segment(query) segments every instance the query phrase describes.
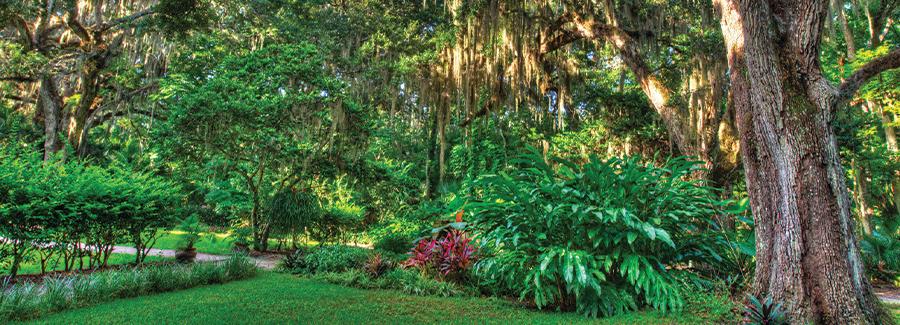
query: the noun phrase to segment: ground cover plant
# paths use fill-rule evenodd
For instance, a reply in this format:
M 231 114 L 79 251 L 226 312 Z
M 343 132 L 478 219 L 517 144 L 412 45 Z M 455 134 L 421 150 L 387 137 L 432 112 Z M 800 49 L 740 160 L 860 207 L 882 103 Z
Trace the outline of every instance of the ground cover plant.
M 209 262 L 190 264 L 160 264 L 144 267 L 127 268 L 79 275 L 56 276 L 44 278 L 40 283 L 26 282 L 17 283 L 4 287 L 0 297 L 0 318 L 8 320 L 36 318 L 51 313 L 98 304 L 117 299 L 153 294 L 211 284 L 219 284 L 231 281 L 244 279 L 254 276 L 257 271 L 254 263 L 245 257 L 234 254 L 231 258 L 220 262 Z

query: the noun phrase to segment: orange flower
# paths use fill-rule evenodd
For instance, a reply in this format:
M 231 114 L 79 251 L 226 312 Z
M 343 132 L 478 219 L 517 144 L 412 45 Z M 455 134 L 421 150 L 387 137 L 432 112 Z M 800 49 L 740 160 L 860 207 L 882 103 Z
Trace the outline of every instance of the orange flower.
M 462 219 L 464 211 L 462 209 L 458 211 L 456 215 L 456 222 L 462 222 L 463 219 Z

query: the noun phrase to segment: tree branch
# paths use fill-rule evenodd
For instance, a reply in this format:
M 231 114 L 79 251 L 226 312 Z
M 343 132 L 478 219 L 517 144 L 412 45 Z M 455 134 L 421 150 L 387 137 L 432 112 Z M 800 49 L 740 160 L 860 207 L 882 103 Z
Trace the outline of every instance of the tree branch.
M 82 42 L 91 42 L 91 35 L 85 27 L 81 23 L 78 19 L 78 4 L 73 3 L 69 9 L 69 13 L 66 19 L 66 23 L 69 27 Z
M 143 17 L 155 14 L 155 11 L 152 9 L 147 9 L 127 16 L 121 17 L 117 19 L 104 23 L 97 27 L 97 31 L 101 33 L 113 28 L 117 27 L 121 25 L 130 23 Z
M 1 97 L 4 99 L 12 100 L 30 104 L 35 104 L 36 100 L 34 99 L 20 96 L 8 94 L 6 94 Z
M 27 83 L 38 82 L 37 78 L 29 76 L 0 76 L 0 81 L 5 81 L 20 82 Z
M 862 85 L 872 78 L 884 71 L 900 67 L 900 48 L 895 48 L 887 54 L 867 63 L 858 69 L 838 87 L 838 98 L 839 102 L 844 102 L 850 99 Z

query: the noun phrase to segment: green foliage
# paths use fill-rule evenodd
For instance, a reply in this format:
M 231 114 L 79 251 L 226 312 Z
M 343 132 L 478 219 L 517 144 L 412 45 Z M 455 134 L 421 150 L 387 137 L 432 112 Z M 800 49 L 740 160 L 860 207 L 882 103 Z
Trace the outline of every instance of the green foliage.
M 697 168 L 695 163 L 681 158 L 671 160 L 661 167 L 643 164 L 633 158 L 602 161 L 593 156 L 582 167 L 564 159 L 555 159 L 559 166 L 547 165 L 539 154 L 531 154 L 518 161 L 519 168 L 511 174 L 487 175 L 480 182 L 478 202 L 468 204 L 474 215 L 473 226 L 484 248 L 484 259 L 477 264 L 477 272 L 490 284 L 516 292 L 520 299 L 532 300 L 538 307 L 555 306 L 561 309 L 573 308 L 588 315 L 614 315 L 646 305 L 662 311 L 682 309 L 684 299 L 678 277 L 689 261 L 699 262 L 718 258 L 716 240 L 708 230 L 712 225 L 712 216 L 720 212 L 721 203 L 712 189 L 687 178 Z
M 403 254 L 408 253 L 413 246 L 413 242 L 415 238 L 411 235 L 400 233 L 388 233 L 375 242 L 374 247 L 377 250 L 381 250 L 398 254 Z
M 350 205 L 340 204 L 334 206 L 328 207 L 323 213 L 320 219 L 315 222 L 310 230 L 311 238 L 321 242 L 345 242 L 350 231 L 357 230 L 362 226 L 363 211 L 361 207 Z
M 211 21 L 215 16 L 213 10 L 211 1 L 205 0 L 161 0 L 155 7 L 155 21 L 162 31 L 168 33 L 182 36 L 191 31 L 196 30 L 203 30 L 207 28 Z
M 369 259 L 371 251 L 363 248 L 339 245 L 328 245 L 310 249 L 309 251 L 299 250 L 290 256 L 283 260 L 282 264 L 284 268 L 293 273 L 306 274 L 312 274 L 328 272 L 341 272 L 353 269 L 361 269 Z
M 178 213 L 179 187 L 159 177 L 120 166 L 98 167 L 75 161 L 42 161 L 37 153 L 8 151 L 0 152 L 0 234 L 12 254 L 11 274 L 15 275 L 21 261 L 32 250 L 37 249 L 47 254 L 62 253 L 66 256 L 65 270 L 70 270 L 74 265 L 75 259 L 87 255 L 92 266 L 105 265 L 111 252 L 107 249 L 113 245 L 128 242 L 143 250 L 158 236 L 158 230 L 172 225 Z M 90 250 L 80 249 L 84 245 L 92 245 L 100 249 Z
M 750 295 L 748 298 L 748 303 L 745 309 L 745 313 L 747 318 L 745 323 L 757 325 L 784 325 L 789 324 L 787 317 L 780 304 L 773 301 L 772 297 L 767 297 L 761 302 L 757 297 Z
M 317 274 L 312 278 L 319 280 L 344 286 L 367 289 L 391 289 L 398 290 L 404 293 L 420 296 L 436 296 L 441 297 L 462 296 L 469 295 L 471 291 L 466 289 L 455 283 L 436 280 L 428 276 L 414 270 L 400 269 L 394 269 L 375 279 L 368 274 L 360 270 L 351 270 L 337 273 L 333 272 Z
M 222 283 L 252 277 L 256 271 L 256 265 L 244 256 L 235 255 L 224 261 L 185 265 L 169 264 L 159 265 L 142 268 L 132 268 L 63 277 L 48 278 L 41 284 L 26 282 L 5 287 L 0 294 L 0 320 L 27 319 L 72 308 L 88 306 L 116 299 L 139 296 L 147 294 L 183 289 L 197 286 Z
M 860 248 L 864 262 L 870 277 L 891 283 L 900 282 L 900 240 L 895 236 L 886 235 L 874 230 L 871 235 L 864 235 L 860 240 Z
M 179 244 L 179 249 L 190 249 L 194 248 L 194 244 L 200 239 L 200 234 L 203 230 L 203 226 L 196 214 L 192 214 L 182 220 L 177 229 L 184 232 L 181 237 L 181 241 Z
M 316 223 L 321 219 L 322 212 L 317 199 L 313 194 L 306 191 L 288 190 L 284 190 L 275 194 L 272 199 L 267 210 L 270 220 L 270 227 L 274 233 L 295 235 L 301 232 L 307 227 Z
M 166 122 L 155 134 L 166 142 L 159 144 L 164 154 L 192 163 L 198 160 L 203 162 L 207 179 L 211 181 L 203 185 L 207 201 L 234 215 L 240 216 L 251 229 L 257 249 L 265 249 L 270 223 L 262 211 L 276 193 L 285 191 L 288 187 L 301 179 L 306 167 L 320 152 L 321 145 L 328 137 L 322 126 L 328 124 L 330 116 L 326 105 L 342 97 L 340 82 L 323 72 L 324 58 L 314 45 L 305 43 L 266 46 L 253 52 L 211 58 L 211 64 L 203 69 L 174 73 L 161 83 L 160 99 L 170 104 Z

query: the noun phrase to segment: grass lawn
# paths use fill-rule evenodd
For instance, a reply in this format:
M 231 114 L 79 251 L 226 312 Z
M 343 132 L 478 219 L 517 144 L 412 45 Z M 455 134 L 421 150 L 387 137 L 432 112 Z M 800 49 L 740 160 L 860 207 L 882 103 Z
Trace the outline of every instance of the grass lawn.
M 201 233 L 200 238 L 194 245 L 198 252 L 202 253 L 220 255 L 227 255 L 232 253 L 232 246 L 233 240 L 229 238 L 227 233 Z M 168 250 L 178 250 L 185 232 L 174 230 L 170 231 L 165 231 L 157 240 L 153 248 Z
M 896 323 L 900 324 L 900 304 L 889 304 L 885 305 L 887 306 L 894 318 Z
M 570 324 L 577 323 L 622 324 L 678 324 L 715 323 L 734 319 L 710 319 L 710 315 L 722 316 L 722 310 L 709 310 L 694 313 L 666 314 L 655 312 L 640 312 L 599 320 L 592 320 L 576 314 L 543 312 L 528 310 L 499 299 L 418 297 L 385 290 L 362 290 L 302 279 L 289 275 L 265 272 L 253 279 L 149 296 L 120 300 L 95 306 L 51 315 L 29 322 L 36 324 L 165 324 L 177 323 L 210 324 L 359 323 L 375 324 L 384 323 L 532 323 Z
M 19 273 L 20 275 L 33 274 L 40 274 L 40 263 L 38 258 L 35 255 L 34 258 L 21 263 Z M 135 256 L 127 254 L 111 254 L 108 263 L 110 265 L 115 265 L 126 264 L 134 262 Z M 62 260 L 55 264 L 53 259 L 48 264 L 48 271 L 56 271 L 63 270 Z M 147 262 L 166 261 L 174 259 L 156 256 L 148 256 L 145 260 Z M 9 268 L 4 268 L 0 271 L 0 275 L 9 275 Z M 82 259 L 86 269 L 87 267 L 88 259 L 86 257 Z M 78 267 L 78 263 L 76 261 L 76 268 Z
M 200 238 L 194 245 L 197 250 L 196 252 L 217 255 L 230 255 L 233 251 L 233 239 L 229 237 L 229 233 L 221 233 L 205 232 L 200 234 Z M 178 250 L 185 232 L 176 230 L 163 231 L 163 232 L 156 242 L 153 248 L 167 250 Z M 269 241 L 270 248 L 276 248 L 278 244 L 277 240 L 271 238 Z

